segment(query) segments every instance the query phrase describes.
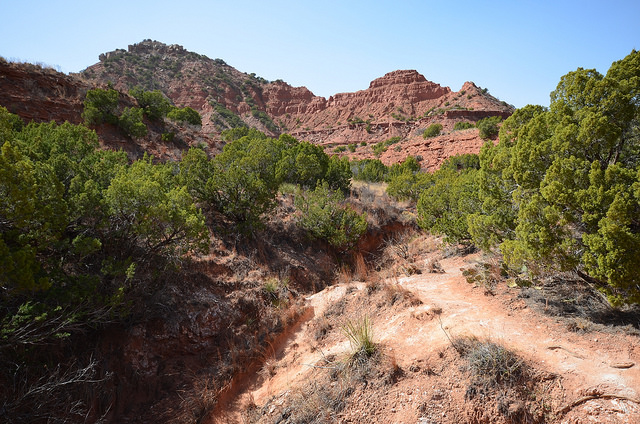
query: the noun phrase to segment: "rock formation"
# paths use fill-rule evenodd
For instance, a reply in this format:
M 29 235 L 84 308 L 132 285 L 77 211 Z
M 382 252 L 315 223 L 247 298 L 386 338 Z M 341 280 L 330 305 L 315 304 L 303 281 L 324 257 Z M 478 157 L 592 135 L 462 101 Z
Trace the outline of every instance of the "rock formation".
M 349 93 L 339 93 L 327 98 L 316 96 L 305 87 L 294 87 L 280 80 L 270 82 L 253 74 L 240 72 L 219 59 L 213 59 L 186 50 L 181 46 L 146 40 L 140 43 L 99 55 L 100 62 L 75 75 L 68 75 L 30 65 L 0 63 L 0 104 L 27 120 L 81 122 L 82 103 L 87 89 L 110 83 L 132 102 L 126 93 L 136 85 L 148 90 L 161 90 L 177 107 L 189 106 L 201 112 L 203 124 L 199 135 L 191 135 L 181 148 L 188 147 L 195 139 L 212 147 L 221 140 L 220 131 L 243 123 L 275 136 L 285 132 L 325 147 L 328 153 L 348 154 L 353 158 L 374 157 L 371 146 L 392 137 L 400 137 L 401 141 L 380 158 L 387 163 L 402 161 L 410 154 L 428 159 L 427 168 L 437 167 L 446 157 L 434 153 L 439 142 L 452 146 L 443 155 L 476 151 L 483 143 L 476 130 L 453 131 L 454 123 L 464 121 L 472 123 L 489 116 L 509 117 L 514 108 L 492 96 L 471 82 L 467 82 L 457 93 L 428 80 L 415 70 L 394 71 L 372 81 L 367 89 Z M 161 157 L 178 157 L 181 146 L 166 145 L 152 137 L 140 145 Z M 443 136 L 425 140 L 420 135 L 432 123 L 443 124 Z M 346 145 L 358 145 L 356 152 L 346 151 Z M 100 130 L 105 140 L 109 139 L 109 132 Z

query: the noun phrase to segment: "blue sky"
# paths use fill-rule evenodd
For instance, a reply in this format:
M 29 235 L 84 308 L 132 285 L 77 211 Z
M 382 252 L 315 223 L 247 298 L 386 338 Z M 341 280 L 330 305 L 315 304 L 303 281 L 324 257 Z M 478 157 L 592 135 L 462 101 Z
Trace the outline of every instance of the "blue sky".
M 416 69 L 428 79 L 457 91 L 465 81 L 471 80 L 501 99 L 520 107 L 530 103 L 548 105 L 550 93 L 564 74 L 579 67 L 592 68 L 605 73 L 613 61 L 621 59 L 634 49 L 640 49 L 640 0 L 576 1 L 518 1 L 348 1 L 252 1 L 234 0 L 216 1 L 176 0 L 139 1 L 1 0 L 0 55 L 7 58 L 59 66 L 63 72 L 77 72 L 98 61 L 98 55 L 149 38 L 169 44 L 179 44 L 192 51 L 223 60 L 243 72 L 254 73 L 269 80 L 282 79 L 295 86 L 304 85 L 316 94 L 327 97 L 338 92 L 350 92 L 367 88 L 370 81 L 396 69 Z

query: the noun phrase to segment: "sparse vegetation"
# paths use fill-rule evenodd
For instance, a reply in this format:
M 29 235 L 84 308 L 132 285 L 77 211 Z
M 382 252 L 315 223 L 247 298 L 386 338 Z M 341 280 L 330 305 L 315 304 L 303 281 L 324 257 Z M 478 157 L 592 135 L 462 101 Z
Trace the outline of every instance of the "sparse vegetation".
M 456 348 L 467 361 L 467 368 L 472 377 L 472 384 L 484 388 L 494 388 L 501 385 L 514 385 L 525 377 L 526 369 L 523 360 L 513 353 L 504 347 L 491 341 L 481 341 L 476 338 L 471 337 L 469 338 L 458 338 L 453 342 Z
M 373 339 L 373 332 L 371 323 L 369 317 L 365 316 L 358 321 L 349 321 L 341 328 L 348 339 L 350 343 L 352 351 L 349 357 L 348 364 L 351 366 L 361 366 L 367 362 L 376 352 L 378 348 Z

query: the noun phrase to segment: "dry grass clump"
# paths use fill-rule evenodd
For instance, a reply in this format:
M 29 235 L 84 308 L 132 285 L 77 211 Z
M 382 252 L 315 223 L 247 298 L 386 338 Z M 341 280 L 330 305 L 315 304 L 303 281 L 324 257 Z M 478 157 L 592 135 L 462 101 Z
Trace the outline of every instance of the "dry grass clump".
M 396 278 L 401 275 L 409 276 L 422 273 L 422 268 L 417 261 L 428 253 L 432 253 L 438 249 L 438 242 L 434 237 L 426 235 L 416 231 L 409 230 L 385 241 L 381 257 L 380 266 L 380 271 L 386 271 L 387 277 L 392 278 Z
M 505 272 L 501 266 L 500 261 L 496 258 L 489 259 L 489 261 L 477 264 L 476 267 L 464 269 L 462 273 L 465 277 L 468 283 L 473 284 L 479 287 L 483 287 L 486 295 L 495 295 L 494 291 L 496 286 L 499 282 L 504 280 L 507 276 Z
M 489 388 L 501 385 L 512 385 L 516 383 L 526 376 L 526 369 L 523 360 L 503 346 L 490 341 L 482 341 L 474 337 L 454 339 L 454 345 L 458 351 L 465 359 L 467 363 L 466 368 L 471 374 L 473 383 L 484 388 Z
M 352 350 L 347 362 L 351 366 L 362 366 L 377 352 L 378 348 L 377 344 L 373 340 L 373 334 L 371 322 L 367 316 L 365 316 L 359 320 L 349 321 L 343 325 L 342 330 L 350 343 Z
M 445 272 L 442 266 L 438 260 L 434 258 L 431 258 L 425 262 L 425 268 L 428 273 L 445 273 Z

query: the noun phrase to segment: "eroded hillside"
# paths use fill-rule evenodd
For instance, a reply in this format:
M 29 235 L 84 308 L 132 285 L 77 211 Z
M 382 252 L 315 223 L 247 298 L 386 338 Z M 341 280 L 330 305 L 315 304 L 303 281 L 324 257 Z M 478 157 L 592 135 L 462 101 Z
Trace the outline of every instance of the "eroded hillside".
M 402 139 L 397 149 L 383 156 L 382 160 L 388 164 L 402 161 L 410 154 L 425 157 L 426 168 L 437 167 L 451 150 L 456 153 L 478 152 L 483 140 L 474 131 L 472 136 L 451 131 L 456 122 L 475 122 L 489 116 L 507 117 L 515 110 L 512 106 L 491 96 L 488 91 L 468 82 L 457 92 L 429 81 L 415 70 L 402 70 L 391 72 L 371 82 L 369 88 L 354 93 L 339 93 L 327 98 L 316 96 L 305 87 L 293 87 L 281 80 L 271 82 L 255 75 L 240 72 L 220 59 L 213 59 L 188 51 L 177 45 L 166 45 L 156 41 L 146 40 L 139 43 L 101 55 L 100 62 L 87 68 L 80 74 L 89 80 L 105 83 L 110 82 L 124 93 L 136 85 L 148 90 L 160 90 L 179 106 L 189 106 L 199 111 L 203 118 L 202 132 L 215 136 L 225 129 L 247 125 L 273 135 L 287 133 L 323 146 L 332 154 L 338 146 L 374 144 L 396 136 Z M 441 123 L 447 133 L 440 139 L 419 142 L 422 131 L 432 123 Z M 354 157 L 375 157 L 370 147 L 359 149 Z M 441 143 L 449 146 L 442 151 Z

